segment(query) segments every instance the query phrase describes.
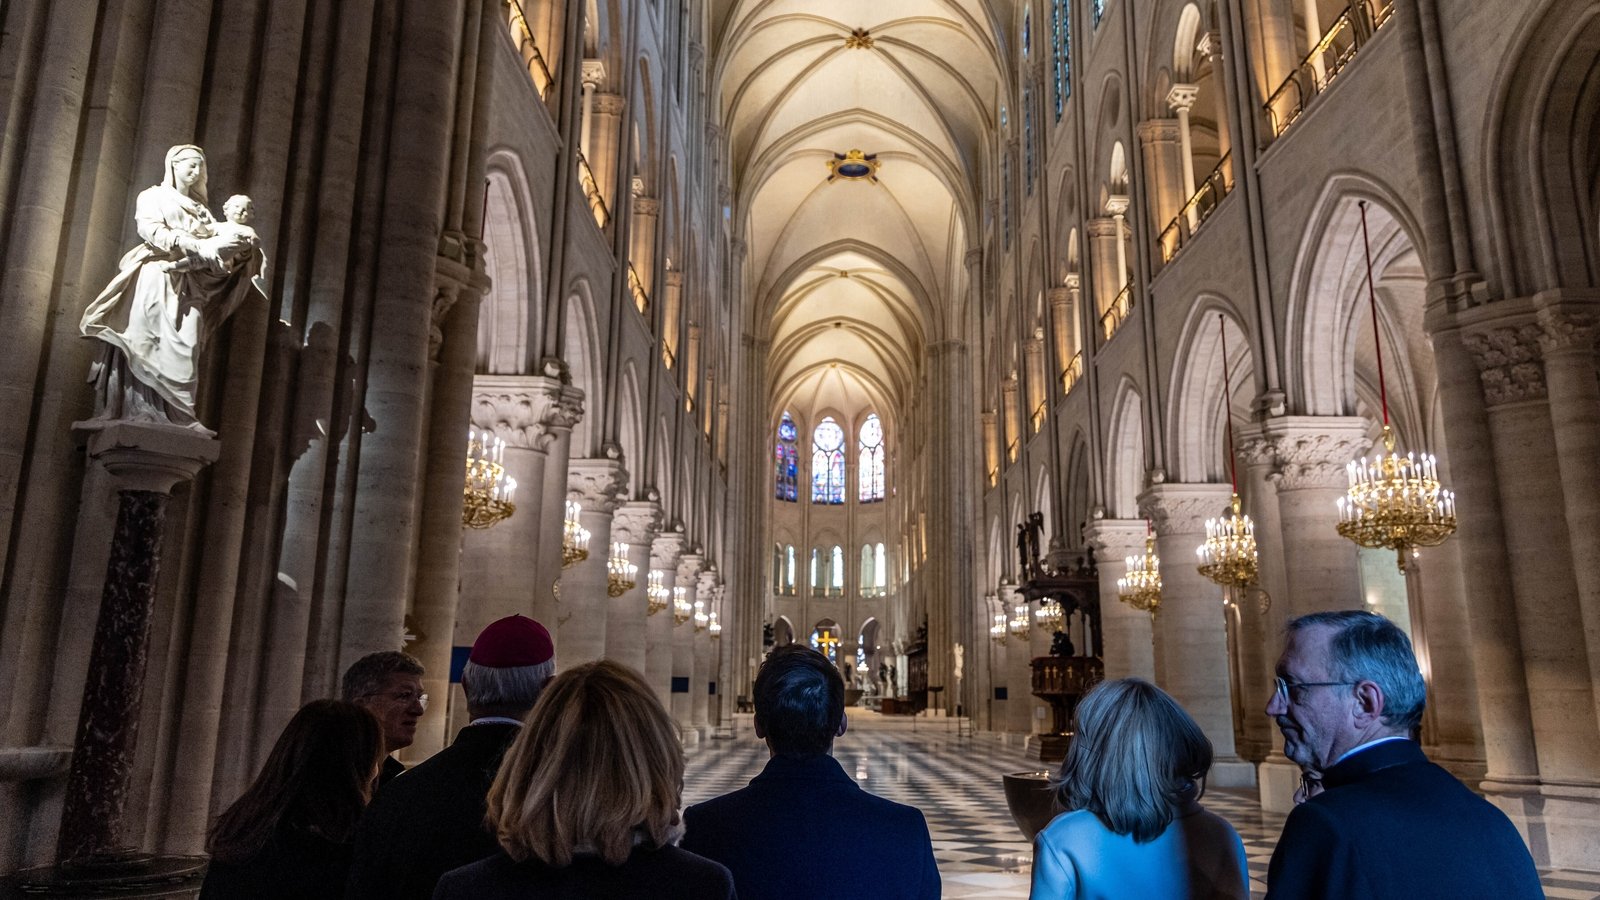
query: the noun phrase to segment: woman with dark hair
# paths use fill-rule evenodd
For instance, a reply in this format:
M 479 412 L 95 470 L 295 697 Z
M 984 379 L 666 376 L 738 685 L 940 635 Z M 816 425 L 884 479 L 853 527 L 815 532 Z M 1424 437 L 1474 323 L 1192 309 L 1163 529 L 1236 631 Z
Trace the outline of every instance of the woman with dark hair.
M 650 688 L 635 671 L 603 659 L 562 673 L 548 684 L 505 757 L 488 795 L 487 818 L 503 852 L 446 874 L 435 889 L 434 900 L 510 900 L 514 898 L 607 898 L 611 900 L 734 900 L 733 878 L 724 866 L 673 846 L 682 831 L 678 817 L 685 764 L 676 728 Z
M 270 900 L 339 896 L 348 877 L 352 836 L 358 819 L 369 801 L 384 749 L 379 724 L 370 712 L 352 703 L 322 699 L 303 706 L 288 723 L 252 786 L 212 824 L 206 848 L 213 858 L 201 890 L 201 900 Z
M 1131 678 L 1101 683 L 1086 695 L 1076 709 L 1075 729 L 1057 786 L 1057 801 L 1067 812 L 1056 817 L 1036 838 L 1031 898 L 1078 900 L 1125 898 L 1190 898 L 1194 900 L 1246 900 L 1250 895 L 1243 842 L 1230 824 L 1198 803 L 1212 759 L 1212 746 L 1192 717 L 1170 696 L 1145 680 Z

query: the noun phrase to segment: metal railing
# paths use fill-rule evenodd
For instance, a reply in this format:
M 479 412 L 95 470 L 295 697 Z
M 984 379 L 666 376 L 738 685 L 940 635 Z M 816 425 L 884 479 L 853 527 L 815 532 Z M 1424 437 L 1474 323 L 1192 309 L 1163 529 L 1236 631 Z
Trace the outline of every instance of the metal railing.
M 989 486 L 993 487 L 997 485 L 998 481 L 999 470 L 997 466 L 996 468 L 988 469 L 987 476 Z
M 667 369 L 671 369 L 674 367 L 676 360 L 675 354 L 672 348 L 664 344 L 662 347 L 662 359 Z
M 1046 401 L 1041 400 L 1034 409 L 1030 416 L 1033 433 L 1038 433 L 1042 428 L 1046 415 Z
M 1082 377 L 1083 373 L 1083 354 L 1080 349 L 1071 359 L 1061 373 L 1063 393 L 1069 393 Z
M 1348 64 L 1379 28 L 1389 20 L 1393 11 L 1393 0 L 1354 0 L 1328 27 L 1319 41 L 1266 102 L 1265 107 L 1275 137 L 1280 136 L 1299 118 L 1316 95 L 1325 90 L 1332 81 Z
M 650 305 L 650 298 L 642 279 L 637 270 L 630 261 L 628 269 L 628 286 L 635 303 L 636 307 L 641 314 L 647 313 Z
M 1132 282 L 1123 287 L 1101 318 L 1101 323 L 1105 340 L 1109 341 L 1130 314 L 1133 307 Z
M 1007 446 L 1007 456 L 1009 460 L 1014 462 L 1017 458 L 1019 447 L 1019 441 L 1016 439 L 1012 439 Z
M 598 225 L 603 228 L 608 224 L 610 216 L 608 208 L 591 165 L 580 151 L 576 156 L 579 169 L 580 181 L 585 196 Z
M 1164 264 L 1171 261 L 1190 240 L 1233 187 L 1231 152 L 1222 156 L 1217 165 L 1157 239 Z
M 548 101 L 556 80 L 540 50 L 519 0 L 505 0 L 509 30 L 527 71 L 542 100 Z

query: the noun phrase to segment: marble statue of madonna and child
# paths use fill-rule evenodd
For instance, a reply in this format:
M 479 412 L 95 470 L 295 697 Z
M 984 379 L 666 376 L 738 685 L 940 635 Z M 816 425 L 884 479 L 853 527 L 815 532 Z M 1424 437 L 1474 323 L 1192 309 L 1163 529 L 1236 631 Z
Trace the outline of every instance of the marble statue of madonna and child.
M 208 208 L 206 159 L 201 147 L 180 144 L 167 151 L 162 182 L 139 192 L 135 207 L 135 223 L 142 242 L 125 254 L 112 281 L 87 308 L 80 324 L 82 335 L 104 342 L 89 377 L 96 389 L 96 418 L 171 424 L 211 434 L 198 420 L 195 407 L 196 372 L 202 347 L 219 326 L 255 293 L 265 296 L 265 255 L 251 223 L 255 211 L 249 197 L 234 195 L 224 205 L 225 219 L 219 222 Z

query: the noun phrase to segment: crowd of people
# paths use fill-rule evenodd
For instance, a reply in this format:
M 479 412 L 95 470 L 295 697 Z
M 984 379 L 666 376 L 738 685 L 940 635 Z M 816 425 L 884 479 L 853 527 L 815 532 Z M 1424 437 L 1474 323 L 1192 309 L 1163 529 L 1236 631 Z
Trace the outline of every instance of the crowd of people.
M 200 897 L 491 900 L 518 898 L 900 898 L 926 900 L 940 896 L 941 881 L 923 813 L 863 791 L 830 754 L 847 727 L 842 675 L 821 653 L 800 645 L 779 646 L 763 661 L 754 684 L 755 734 L 771 751 L 765 769 L 746 787 L 680 811 L 685 764 L 676 726 L 640 674 L 606 659 L 555 673 L 553 641 L 540 623 L 515 615 L 490 625 L 475 641 L 461 678 L 470 720 L 449 747 L 408 771 L 390 754 L 410 744 L 427 703 L 418 662 L 398 650 L 364 657 L 344 675 L 341 699 L 311 701 L 290 720 L 253 784 L 210 827 L 211 861 Z M 1424 756 L 1417 739 L 1426 691 L 1409 639 L 1395 624 L 1372 612 L 1315 613 L 1290 622 L 1267 712 L 1283 732 L 1284 752 L 1306 775 L 1266 874 L 1268 898 L 1538 898 L 1544 895 L 1529 851 L 1509 818 Z M 1234 827 L 1202 805 L 1213 746 L 1176 700 L 1145 680 L 1104 681 L 1082 698 L 1054 793 L 1062 811 L 1035 839 L 1032 898 L 1248 898 L 1250 890 L 1244 845 Z

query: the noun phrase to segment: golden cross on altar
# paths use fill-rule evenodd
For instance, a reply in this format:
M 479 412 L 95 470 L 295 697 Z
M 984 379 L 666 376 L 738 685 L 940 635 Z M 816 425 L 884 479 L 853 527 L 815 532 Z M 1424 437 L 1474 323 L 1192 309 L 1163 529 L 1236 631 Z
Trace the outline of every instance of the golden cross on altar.
M 824 631 L 818 633 L 817 641 L 823 653 L 830 658 L 833 658 L 835 654 L 835 649 L 841 641 L 829 631 Z

